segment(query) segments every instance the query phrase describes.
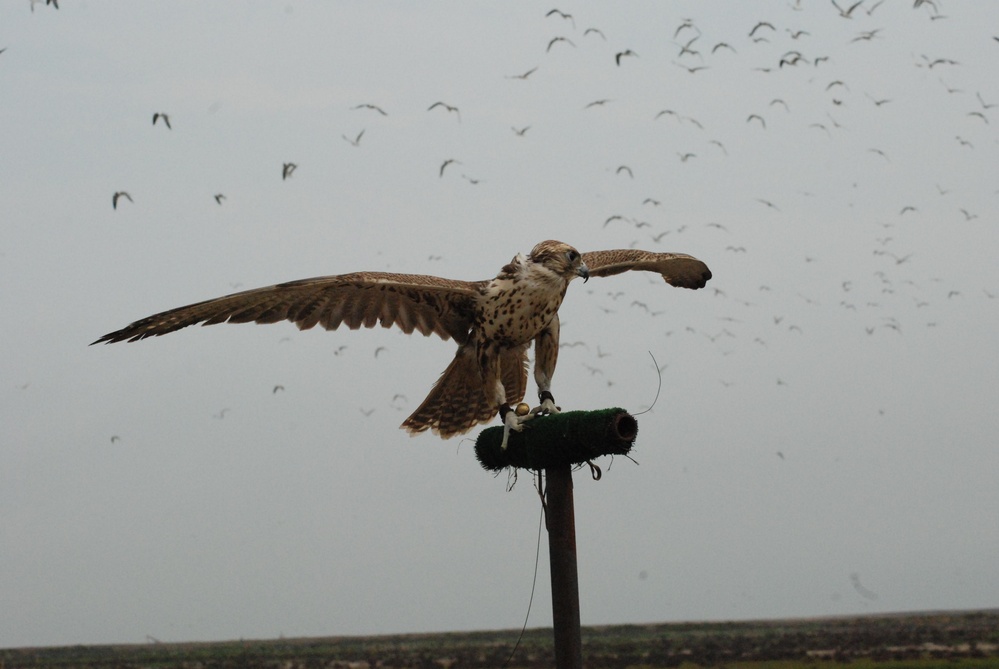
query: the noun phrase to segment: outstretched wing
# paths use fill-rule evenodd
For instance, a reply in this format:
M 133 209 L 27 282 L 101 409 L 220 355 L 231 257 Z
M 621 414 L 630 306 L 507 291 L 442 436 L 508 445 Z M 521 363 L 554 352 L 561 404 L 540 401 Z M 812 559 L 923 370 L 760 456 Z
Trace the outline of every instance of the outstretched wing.
M 632 270 L 650 271 L 658 273 L 672 286 L 694 289 L 703 288 L 712 275 L 705 263 L 689 255 L 676 253 L 659 253 L 633 249 L 621 249 L 582 253 L 582 260 L 587 266 L 591 277 L 609 276 Z
M 433 276 L 369 272 L 356 273 L 300 280 L 242 292 L 170 310 L 141 319 L 120 330 L 104 335 L 93 344 L 137 340 L 169 333 L 194 324 L 241 323 L 272 323 L 285 320 L 293 322 L 302 330 L 319 325 L 331 331 L 343 324 L 350 328 L 398 325 L 407 334 L 416 330 L 425 335 L 436 334 L 445 340 L 452 338 L 459 343 L 467 342 L 480 282 L 451 280 Z

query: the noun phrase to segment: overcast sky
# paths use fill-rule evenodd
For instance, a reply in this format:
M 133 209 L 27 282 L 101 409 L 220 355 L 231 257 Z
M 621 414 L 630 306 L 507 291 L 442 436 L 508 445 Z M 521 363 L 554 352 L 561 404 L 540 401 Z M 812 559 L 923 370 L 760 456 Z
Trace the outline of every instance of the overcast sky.
M 475 280 L 492 277 L 512 256 L 552 237 L 586 250 L 628 247 L 691 253 L 708 263 L 715 277 L 702 291 L 684 291 L 639 274 L 572 283 L 561 311 L 563 345 L 553 390 L 562 408 L 648 410 L 662 384 L 655 407 L 640 416 L 634 459 L 603 460 L 604 477 L 574 476 L 583 624 L 736 619 L 998 606 L 999 332 L 999 3 L 950 0 L 864 0 L 845 18 L 830 1 L 573 3 L 546 17 L 553 5 L 523 2 L 130 2 L 61 0 L 59 7 L 3 0 L 0 14 L 0 325 L 0 647 L 519 628 L 530 597 L 541 505 L 527 475 L 515 484 L 480 470 L 468 438 L 411 437 L 397 428 L 452 358 L 454 343 L 391 331 L 299 331 L 291 324 L 196 327 L 139 343 L 87 347 L 96 338 L 153 312 L 280 281 L 361 270 L 387 270 Z M 530 625 L 552 623 L 545 538 Z

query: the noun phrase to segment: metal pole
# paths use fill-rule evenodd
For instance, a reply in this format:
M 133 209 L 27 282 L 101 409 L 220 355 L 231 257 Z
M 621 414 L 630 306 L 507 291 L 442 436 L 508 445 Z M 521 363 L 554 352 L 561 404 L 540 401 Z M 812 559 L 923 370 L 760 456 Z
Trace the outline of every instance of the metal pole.
M 569 463 L 546 469 L 547 525 L 548 530 L 553 611 L 555 669 L 582 669 L 582 657 L 576 550 L 572 477 Z

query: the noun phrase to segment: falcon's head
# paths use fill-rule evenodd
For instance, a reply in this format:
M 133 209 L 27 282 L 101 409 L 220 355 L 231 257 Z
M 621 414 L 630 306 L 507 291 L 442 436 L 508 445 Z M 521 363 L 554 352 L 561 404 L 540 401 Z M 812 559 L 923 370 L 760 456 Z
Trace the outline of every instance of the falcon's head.
M 567 282 L 578 276 L 584 277 L 584 283 L 589 277 L 589 270 L 582 260 L 581 255 L 576 249 L 565 243 L 553 240 L 547 240 L 537 244 L 532 250 L 529 256 L 531 262 L 542 265 L 552 272 L 563 278 Z

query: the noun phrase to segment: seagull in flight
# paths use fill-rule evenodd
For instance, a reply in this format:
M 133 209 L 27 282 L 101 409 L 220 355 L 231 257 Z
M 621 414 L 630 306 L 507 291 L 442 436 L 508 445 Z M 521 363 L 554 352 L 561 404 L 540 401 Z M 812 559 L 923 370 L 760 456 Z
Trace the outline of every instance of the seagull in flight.
M 574 47 L 576 46 L 572 41 L 567 38 L 563 36 L 559 36 L 550 40 L 546 49 L 546 53 L 549 52 L 553 45 L 558 42 L 565 42 Z
M 345 135 L 342 135 L 343 139 L 355 147 L 359 147 L 360 140 L 366 130 L 362 130 L 353 140 Z
M 161 118 L 168 129 L 172 129 L 168 115 L 165 113 L 154 113 L 152 123 L 155 126 L 158 120 Z
M 530 69 L 522 74 L 516 75 L 510 75 L 506 77 L 510 79 L 514 79 L 527 80 L 529 76 L 535 72 L 539 68 L 536 66 Z
M 117 210 L 117 205 L 120 198 L 124 197 L 126 199 L 130 202 L 134 202 L 128 192 L 123 191 L 119 191 L 114 193 L 112 199 L 113 209 Z
M 439 101 L 432 104 L 426 111 L 430 111 L 438 107 L 443 107 L 447 112 L 456 113 L 459 123 L 461 119 L 459 109 L 442 101 Z
M 629 56 L 637 57 L 637 53 L 636 53 L 630 49 L 626 49 L 625 51 L 619 52 L 615 55 L 615 61 L 617 66 L 620 66 L 621 60 L 622 57 Z
M 835 0 L 830 0 L 839 13 L 841 17 L 848 19 L 852 18 L 851 13 L 858 7 L 863 3 L 863 0 L 859 0 L 845 10 L 837 4 Z
M 442 179 L 445 169 L 451 164 L 461 164 L 460 162 L 454 159 L 449 158 L 444 161 L 441 166 L 439 171 L 439 175 Z
M 363 103 L 351 108 L 353 110 L 364 109 L 368 109 L 373 110 L 377 112 L 383 116 L 387 116 L 387 113 L 383 109 L 376 105 L 368 103 Z

